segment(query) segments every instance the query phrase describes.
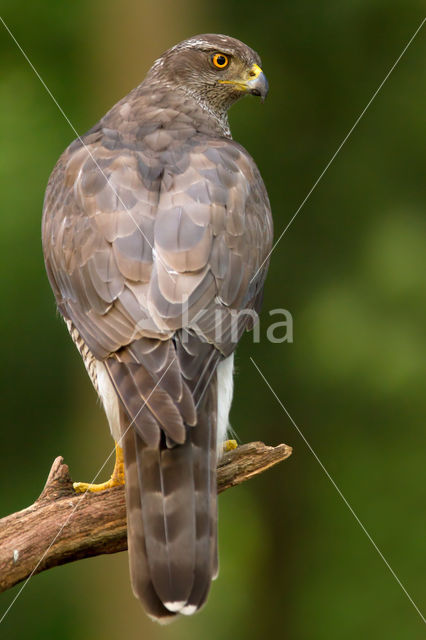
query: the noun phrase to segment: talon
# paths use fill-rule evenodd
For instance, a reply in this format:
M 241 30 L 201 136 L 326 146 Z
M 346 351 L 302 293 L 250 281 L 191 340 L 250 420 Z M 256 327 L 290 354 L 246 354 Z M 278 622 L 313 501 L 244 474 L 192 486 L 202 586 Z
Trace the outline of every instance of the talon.
M 110 489 L 117 486 L 123 485 L 125 481 L 124 476 L 124 466 L 123 453 L 121 447 L 115 443 L 115 450 L 116 456 L 114 469 L 110 479 L 104 483 L 96 484 L 81 482 L 74 482 L 73 485 L 74 490 L 78 493 L 91 492 L 98 492 Z
M 238 447 L 237 441 L 234 439 L 229 439 L 231 440 L 226 440 L 223 445 L 223 451 L 226 452 L 232 451 Z
M 111 477 L 111 479 L 103 483 L 98 484 L 94 484 L 82 482 L 74 482 L 73 485 L 74 490 L 79 493 L 83 493 L 87 491 L 90 492 L 98 492 L 113 488 L 113 487 L 118 486 L 125 483 L 117 481 Z

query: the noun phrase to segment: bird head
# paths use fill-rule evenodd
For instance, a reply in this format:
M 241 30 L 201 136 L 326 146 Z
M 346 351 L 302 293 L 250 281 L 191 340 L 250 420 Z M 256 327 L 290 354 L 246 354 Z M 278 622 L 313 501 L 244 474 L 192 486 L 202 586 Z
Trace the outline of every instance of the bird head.
M 206 34 L 193 37 L 182 42 L 165 52 L 154 64 L 148 74 L 161 80 L 173 89 L 187 93 L 208 106 L 213 112 L 222 113 L 241 97 L 248 94 L 259 96 L 264 100 L 268 92 L 268 83 L 261 67 L 261 61 L 257 53 L 239 40 L 227 36 L 214 34 Z

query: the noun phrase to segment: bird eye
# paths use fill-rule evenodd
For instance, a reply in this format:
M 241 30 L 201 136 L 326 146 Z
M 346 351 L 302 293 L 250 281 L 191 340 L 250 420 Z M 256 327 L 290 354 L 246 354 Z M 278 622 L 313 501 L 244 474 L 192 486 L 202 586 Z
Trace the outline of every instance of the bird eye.
M 228 57 L 226 55 L 219 53 L 217 53 L 212 56 L 212 61 L 214 66 L 220 69 L 223 69 L 228 65 L 229 61 Z

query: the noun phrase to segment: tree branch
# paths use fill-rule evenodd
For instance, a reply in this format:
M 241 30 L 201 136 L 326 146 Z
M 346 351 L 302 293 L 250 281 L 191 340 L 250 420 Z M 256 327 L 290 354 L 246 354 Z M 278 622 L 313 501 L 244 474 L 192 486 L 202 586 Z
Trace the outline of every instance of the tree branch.
M 0 593 L 35 574 L 55 566 L 100 554 L 113 553 L 127 549 L 126 512 L 123 486 L 98 493 L 75 494 L 68 468 L 61 457 L 57 457 L 52 466 L 45 487 L 36 502 L 27 508 L 0 520 Z M 291 455 L 292 448 L 282 443 L 276 447 L 269 447 L 260 442 L 253 442 L 239 447 L 223 456 L 218 465 L 218 493 L 237 485 L 262 472 Z

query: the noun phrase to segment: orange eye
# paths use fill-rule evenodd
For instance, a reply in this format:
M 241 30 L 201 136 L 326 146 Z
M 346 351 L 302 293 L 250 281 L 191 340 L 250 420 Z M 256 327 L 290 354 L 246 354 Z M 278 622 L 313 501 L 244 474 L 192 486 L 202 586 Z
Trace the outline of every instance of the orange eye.
M 220 68 L 218 69 L 223 69 L 228 65 L 229 61 L 228 57 L 225 55 L 221 53 L 217 53 L 212 56 L 212 61 L 215 67 Z

